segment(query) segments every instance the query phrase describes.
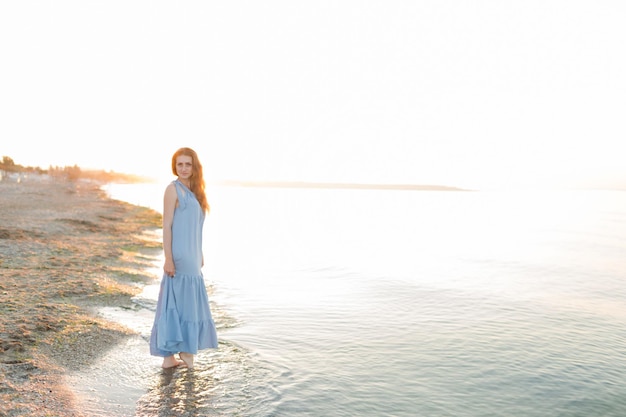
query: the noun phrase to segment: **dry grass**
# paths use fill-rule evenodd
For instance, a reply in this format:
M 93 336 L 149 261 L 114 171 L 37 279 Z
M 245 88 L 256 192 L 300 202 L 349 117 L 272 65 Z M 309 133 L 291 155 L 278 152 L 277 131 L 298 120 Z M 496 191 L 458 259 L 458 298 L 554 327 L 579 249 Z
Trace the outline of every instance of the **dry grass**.
M 150 264 L 145 254 L 159 250 L 161 245 L 143 232 L 160 227 L 160 214 L 150 210 L 107 199 L 95 184 L 79 183 L 27 181 L 19 184 L 0 182 L 0 391 L 1 415 L 62 416 L 79 416 L 80 412 L 72 408 L 72 395 L 62 386 L 63 374 L 67 369 L 75 369 L 96 359 L 106 346 L 112 346 L 127 335 L 127 330 L 97 318 L 90 313 L 93 306 L 130 304 L 130 297 L 141 289 L 137 284 L 152 278 L 142 274 L 142 268 Z

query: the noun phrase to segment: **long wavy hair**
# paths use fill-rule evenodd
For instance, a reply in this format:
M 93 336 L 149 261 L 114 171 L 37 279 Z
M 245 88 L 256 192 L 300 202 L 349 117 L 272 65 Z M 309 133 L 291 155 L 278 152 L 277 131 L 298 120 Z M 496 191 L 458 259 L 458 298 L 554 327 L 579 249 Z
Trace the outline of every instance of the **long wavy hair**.
M 210 209 L 205 192 L 205 182 L 203 176 L 203 169 L 196 152 L 192 149 L 187 147 L 184 147 L 177 150 L 172 157 L 172 171 L 174 175 L 178 175 L 176 169 L 176 161 L 177 157 L 182 155 L 192 157 L 192 174 L 190 178 L 190 189 L 193 193 L 198 201 L 202 209 L 206 213 L 208 213 Z

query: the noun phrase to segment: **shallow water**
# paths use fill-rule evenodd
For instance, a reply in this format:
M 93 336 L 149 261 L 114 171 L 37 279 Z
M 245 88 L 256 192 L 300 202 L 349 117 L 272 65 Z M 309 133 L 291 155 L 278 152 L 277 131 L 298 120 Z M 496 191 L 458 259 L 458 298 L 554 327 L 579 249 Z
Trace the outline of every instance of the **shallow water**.
M 314 190 L 215 188 L 209 191 L 212 208 L 205 230 L 205 274 L 220 338 L 220 348 L 200 353 L 195 370 L 160 371 L 158 358 L 149 358 L 147 343 L 160 267 L 155 267 L 155 283 L 136 299 L 139 310 L 102 313 L 134 327 L 141 334 L 130 349 L 136 357 L 129 364 L 119 352 L 103 359 L 106 367 L 121 362 L 113 376 L 128 386 L 126 398 L 93 401 L 97 405 L 140 416 L 321 416 L 559 416 L 626 416 L 626 291 L 623 285 L 626 269 L 626 193 L 601 191 L 500 193 Z

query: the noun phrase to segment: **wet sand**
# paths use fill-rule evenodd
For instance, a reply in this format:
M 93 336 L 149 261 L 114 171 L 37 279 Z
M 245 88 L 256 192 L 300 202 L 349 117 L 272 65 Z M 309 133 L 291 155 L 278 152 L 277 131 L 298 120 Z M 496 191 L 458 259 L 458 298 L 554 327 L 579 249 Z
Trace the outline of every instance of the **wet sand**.
M 141 291 L 145 283 L 154 281 L 154 277 L 146 276 L 146 269 L 153 266 L 154 256 L 162 250 L 154 232 L 160 227 L 160 214 L 151 210 L 108 199 L 97 184 L 32 178 L 18 182 L 7 180 L 0 182 L 0 394 L 0 416 L 81 416 L 86 415 L 68 384 L 69 376 L 98 362 L 115 347 L 127 343 L 137 336 L 130 329 L 103 318 L 97 311 L 103 307 L 132 308 L 131 297 Z

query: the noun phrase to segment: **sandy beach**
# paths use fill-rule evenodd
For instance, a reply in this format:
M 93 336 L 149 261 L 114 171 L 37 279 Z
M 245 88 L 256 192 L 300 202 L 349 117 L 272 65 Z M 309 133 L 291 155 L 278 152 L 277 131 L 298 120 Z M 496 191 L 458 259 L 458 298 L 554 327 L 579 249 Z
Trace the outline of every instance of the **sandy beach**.
M 98 317 L 94 311 L 103 306 L 126 306 L 131 304 L 130 298 L 141 290 L 143 284 L 153 279 L 143 272 L 153 258 L 146 254 L 159 253 L 161 246 L 154 233 L 160 226 L 160 214 L 154 211 L 109 199 L 96 183 L 70 182 L 35 177 L 18 182 L 4 179 L 0 185 L 0 416 L 82 416 L 72 391 L 64 384 L 67 374 L 93 363 L 109 349 L 126 340 L 131 333 L 128 329 Z

